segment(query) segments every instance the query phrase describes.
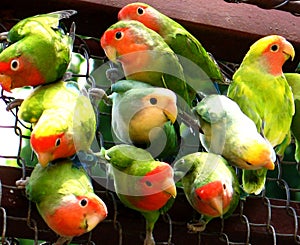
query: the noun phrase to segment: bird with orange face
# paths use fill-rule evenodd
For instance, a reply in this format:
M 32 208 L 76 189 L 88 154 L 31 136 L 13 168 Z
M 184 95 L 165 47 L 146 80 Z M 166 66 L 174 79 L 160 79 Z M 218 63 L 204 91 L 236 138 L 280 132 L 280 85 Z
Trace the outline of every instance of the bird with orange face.
M 0 40 L 7 39 L 8 46 L 0 53 L 0 84 L 4 90 L 9 92 L 13 89 L 25 86 L 36 86 L 53 82 L 62 78 L 67 69 L 70 62 L 75 36 L 75 24 L 72 24 L 69 33 L 65 33 L 61 27 L 60 21 L 65 18 L 69 18 L 78 11 L 73 10 L 64 10 L 32 16 L 24 19 L 20 21 L 15 25 L 6 33 L 0 33 Z
M 20 107 L 18 114 L 19 118 L 34 125 L 31 134 L 30 140 L 31 146 L 37 156 L 39 163 L 45 167 L 50 162 L 56 159 L 71 157 L 78 151 L 89 151 L 91 145 L 95 137 L 96 123 L 95 114 L 89 98 L 81 94 L 76 83 L 60 81 L 55 83 L 41 86 L 33 90 L 31 94 L 24 100 Z
M 202 216 L 197 225 L 197 230 L 204 230 L 208 222 L 217 217 L 225 218 L 230 216 L 234 211 L 239 203 L 240 193 L 239 181 L 238 181 L 237 176 L 234 170 L 227 162 L 224 158 L 219 155 L 213 153 L 199 152 L 194 153 L 182 157 L 175 162 L 174 167 L 174 173 L 176 178 L 178 178 L 182 185 L 187 199 L 193 208 L 202 215 Z
M 138 21 L 159 34 L 175 53 L 178 57 L 183 68 L 187 83 L 197 92 L 208 94 L 213 94 L 217 93 L 217 83 L 223 84 L 228 82 L 228 80 L 223 74 L 217 63 L 209 52 L 208 53 L 199 40 L 189 32 L 181 25 L 177 22 L 159 11 L 153 7 L 147 4 L 139 2 L 134 2 L 125 6 L 118 12 L 118 20 L 134 20 Z
M 176 55 L 165 42 L 161 36 L 141 23 L 133 20 L 134 21 L 119 21 L 108 28 L 101 37 L 101 46 L 105 52 L 107 57 L 113 62 L 120 62 L 122 65 L 126 79 L 139 81 L 150 84 L 157 87 L 161 87 L 169 89 L 176 93 L 178 97 L 178 102 L 182 101 L 182 104 L 186 104 L 190 107 L 195 97 L 195 93 L 190 89 L 185 80 L 182 67 Z
M 272 145 L 279 156 L 283 156 L 285 149 L 290 142 L 290 129 L 295 109 L 293 95 L 290 87 L 283 73 L 282 66 L 289 58 L 293 59 L 295 55 L 295 51 L 291 43 L 287 41 L 284 37 L 277 35 L 270 35 L 257 40 L 250 48 L 237 71 L 233 74 L 233 81 L 229 86 L 227 95 L 238 104 L 241 109 L 249 118 L 253 120 L 257 128 Z M 262 169 L 258 170 L 243 170 L 243 185 L 246 192 L 259 194 L 263 188 L 266 177 L 267 169 Z
M 139 212 L 145 217 L 146 223 L 146 236 L 144 241 L 144 245 L 154 245 L 155 243 L 152 233 L 156 222 L 160 216 L 171 208 L 177 194 L 175 184 L 173 177 L 173 168 L 167 163 L 154 160 L 151 154 L 145 150 L 129 145 L 122 144 L 111 147 L 107 150 L 102 149 L 101 153 L 103 158 L 108 162 L 110 171 L 112 174 L 114 181 L 115 190 L 121 202 L 128 207 Z
M 106 205 L 94 192 L 90 179 L 85 170 L 81 167 L 75 166 L 71 160 L 63 159 L 58 161 L 43 168 L 40 164 L 36 165 L 29 178 L 26 182 L 18 182 L 18 185 L 25 184 L 27 197 L 36 204 L 39 213 L 46 223 L 54 232 L 60 236 L 58 240 L 55 244 L 60 245 L 71 241 L 73 237 L 78 236 L 91 231 L 102 221 L 107 217 L 107 209 Z

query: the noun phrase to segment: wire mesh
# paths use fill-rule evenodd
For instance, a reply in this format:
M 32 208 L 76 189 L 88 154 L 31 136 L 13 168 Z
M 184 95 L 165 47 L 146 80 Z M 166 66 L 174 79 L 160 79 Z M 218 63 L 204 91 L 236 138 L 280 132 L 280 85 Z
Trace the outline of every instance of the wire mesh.
M 251 244 L 300 244 L 299 220 L 300 216 L 300 187 L 299 164 L 294 161 L 280 161 L 272 174 L 267 178 L 266 187 L 262 194 L 257 196 L 251 195 L 240 201 L 239 206 L 232 216 L 226 219 L 215 218 L 207 226 L 205 231 L 199 232 L 191 228 L 200 216 L 189 205 L 183 192 L 179 189 L 177 198 L 173 206 L 166 215 L 160 217 L 155 227 L 154 234 L 158 244 L 183 244 L 187 241 L 191 244 L 230 244 L 234 245 Z M 0 216 L 1 240 L 2 244 L 22 244 L 24 239 L 31 239 L 34 244 L 51 244 L 58 238 L 47 226 L 39 216 L 33 203 L 28 201 L 23 190 L 19 190 L 14 183 L 19 179 L 24 179 L 29 176 L 35 161 L 32 150 L 28 153 L 29 157 L 24 157 L 23 151 L 28 142 L 32 125 L 24 124 L 18 117 L 18 107 L 6 112 L 6 107 L 16 99 L 1 90 L 0 100 L 1 104 L 0 113 L 2 119 L 11 118 L 7 121 L 0 120 L 0 142 L 4 149 L 13 148 L 12 153 L 0 152 L 0 163 L 5 166 L 0 167 Z M 106 185 L 113 185 L 105 178 L 93 182 L 96 194 L 100 196 L 108 206 L 108 217 L 90 233 L 74 239 L 71 243 L 82 244 L 132 244 L 136 242 L 142 244 L 144 236 L 144 221 L 142 216 L 136 212 L 125 207 L 121 204 L 114 192 L 104 187 L 98 183 L 106 183 Z M 102 65 L 106 61 L 105 57 L 94 56 L 88 47 L 95 39 L 84 39 L 78 36 L 76 40 L 74 50 L 83 55 L 87 64 L 84 72 L 70 74 L 70 79 L 83 79 L 88 87 L 99 87 L 107 91 L 109 87 L 108 83 L 98 84 L 93 74 L 93 68 L 88 61 L 92 59 Z M 98 132 L 102 132 L 98 137 L 98 141 L 102 140 L 103 145 L 108 148 L 114 144 L 113 140 L 103 134 L 103 121 L 109 121 L 111 116 L 109 109 L 93 105 L 98 116 Z M 218 63 L 227 76 L 230 78 L 239 65 L 221 61 Z M 299 177 L 292 182 L 286 171 L 290 171 Z M 14 137 L 14 141 L 9 140 Z

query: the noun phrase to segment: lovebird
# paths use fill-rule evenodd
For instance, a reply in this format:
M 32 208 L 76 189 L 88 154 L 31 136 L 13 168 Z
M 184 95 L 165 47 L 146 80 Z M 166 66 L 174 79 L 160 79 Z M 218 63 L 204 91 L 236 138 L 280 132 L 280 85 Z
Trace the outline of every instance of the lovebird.
M 37 156 L 39 162 L 43 167 L 53 160 L 60 158 L 65 158 L 73 156 L 78 151 L 84 151 L 88 152 L 95 137 L 96 125 L 96 119 L 94 111 L 90 101 L 86 96 L 82 95 L 75 82 L 68 82 L 61 81 L 54 83 L 45 85 L 35 88 L 32 92 L 21 104 L 18 114 L 19 118 L 34 125 L 32 131 L 30 140 L 31 146 Z
M 139 81 L 147 83 L 157 87 L 163 87 L 172 90 L 179 97 L 177 101 L 183 103 L 182 107 L 185 107 L 190 108 L 195 97 L 195 94 L 189 94 L 188 86 L 185 80 L 182 67 L 176 55 L 165 42 L 159 34 L 137 21 L 131 20 L 133 21 L 119 21 L 108 28 L 101 37 L 100 43 L 107 57 L 113 62 L 120 62 L 122 65 L 126 79 Z
M 243 60 L 240 66 L 233 75 L 233 82 L 229 85 L 227 95 L 239 105 L 241 109 L 248 117 L 254 121 L 258 131 L 262 133 L 275 149 L 277 155 L 283 156 L 285 149 L 290 142 L 290 128 L 295 109 L 292 91 L 282 71 L 282 66 L 289 58 L 293 59 L 295 55 L 295 51 L 291 43 L 287 41 L 284 37 L 277 35 L 270 35 L 257 40 L 250 48 Z M 264 186 L 267 171 L 266 167 L 258 170 L 243 170 L 243 185 L 246 192 L 251 193 L 259 194 Z
M 224 84 L 224 83 L 228 83 L 227 79 L 222 73 L 217 63 L 205 49 L 198 39 L 196 38 L 181 25 L 177 22 L 159 11 L 153 7 L 147 4 L 139 2 L 131 3 L 125 6 L 118 12 L 118 20 L 135 20 L 139 21 L 149 28 L 157 32 L 177 55 L 183 67 L 183 70 L 188 83 L 196 92 L 200 92 L 206 94 L 216 94 L 217 90 L 214 85 L 213 82 Z
M 155 157 L 165 157 L 172 154 L 175 154 L 178 150 L 180 138 L 179 127 L 176 127 L 177 112 L 176 97 L 175 93 L 167 88 L 155 87 L 143 82 L 128 80 L 121 80 L 111 86 L 111 91 L 113 92 L 109 97 L 112 101 L 112 117 L 111 124 L 114 135 L 123 143 L 128 144 L 132 144 L 139 147 L 147 149 Z
M 168 211 L 173 204 L 177 193 L 173 176 L 173 168 L 167 163 L 154 160 L 151 154 L 145 150 L 131 145 L 121 144 L 112 147 L 107 150 L 102 150 L 104 157 L 109 163 L 109 168 L 114 180 L 114 184 L 116 193 L 122 203 L 129 208 L 138 211 L 145 217 L 146 223 L 146 236 L 144 241 L 144 245 L 154 245 L 155 243 L 152 233 L 156 222 L 160 216 L 162 214 Z
M 74 10 L 64 10 L 60 11 L 29 17 L 20 21 L 10 29 L 8 33 L 0 33 L 1 39 L 7 39 L 9 46 L 4 49 L 0 54 L 0 84 L 4 90 L 10 92 L 12 89 L 25 86 L 35 86 L 52 82 L 62 78 L 68 67 L 71 57 L 75 35 L 75 24 L 72 24 L 69 34 L 65 33 L 59 25 L 61 19 L 68 18 L 77 12 Z
M 43 167 L 39 164 L 36 165 L 29 178 L 25 184 L 26 192 L 28 199 L 35 203 L 39 213 L 49 227 L 60 236 L 56 244 L 60 245 L 76 236 L 79 236 L 94 229 L 97 225 L 107 217 L 107 208 L 105 203 L 95 194 L 89 177 L 82 167 L 75 166 L 71 160 L 65 159 L 57 160 L 54 164 L 49 164 L 47 167 Z
M 221 155 L 231 164 L 240 168 L 252 170 L 263 168 L 271 170 L 275 168 L 276 153 L 271 145 L 257 130 L 255 123 L 243 113 L 237 103 L 223 95 L 209 95 L 200 101 L 193 110 L 199 119 L 201 128 L 204 133 L 200 133 L 200 140 L 206 151 Z
M 237 176 L 234 170 L 222 156 L 213 153 L 201 152 L 195 152 L 182 157 L 175 162 L 174 167 L 174 173 L 176 178 L 178 178 L 182 185 L 186 197 L 191 206 L 202 215 L 199 222 L 199 231 L 203 231 L 209 221 L 216 217 L 227 218 L 233 213 L 239 203 L 240 193 L 240 188 Z
M 295 113 L 292 120 L 291 127 L 291 131 L 293 136 L 295 140 L 295 147 L 296 145 L 295 152 L 295 159 L 298 163 L 300 160 L 300 127 L 299 129 L 300 121 L 300 74 L 298 73 L 284 73 L 284 75 L 288 83 L 291 87 L 293 94 L 294 101 L 295 105 Z

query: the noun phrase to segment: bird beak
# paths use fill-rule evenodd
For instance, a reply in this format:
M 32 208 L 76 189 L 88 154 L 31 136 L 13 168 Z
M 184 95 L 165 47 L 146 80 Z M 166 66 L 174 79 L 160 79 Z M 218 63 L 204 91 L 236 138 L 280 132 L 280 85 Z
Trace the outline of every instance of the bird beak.
M 110 60 L 114 63 L 117 63 L 117 51 L 114 47 L 110 46 L 106 46 L 104 50 L 106 55 L 109 59 Z
M 172 123 L 173 124 L 174 124 L 177 118 L 178 113 L 176 104 L 175 104 L 171 102 L 170 102 L 166 108 L 165 107 L 164 112 L 167 117 Z
M 273 162 L 271 161 L 269 161 L 265 166 L 264 164 L 264 168 L 268 169 L 269 170 L 274 170 L 275 166 Z
M 86 220 L 85 222 L 87 226 L 86 228 L 87 232 L 91 231 L 93 229 L 102 221 L 106 218 L 108 213 L 107 210 L 106 204 L 97 196 L 96 198 L 95 196 L 95 203 L 98 203 L 97 208 L 98 208 L 97 212 L 90 214 L 92 215 L 87 214 L 85 218 L 86 218 Z M 97 213 L 98 215 L 95 214 Z
M 176 198 L 177 192 L 176 187 L 173 182 L 172 185 L 170 182 L 170 184 L 164 191 L 169 194 L 174 198 Z
M 290 56 L 292 61 L 293 60 L 295 56 L 295 50 L 291 43 L 286 40 L 284 43 L 283 51 L 289 58 Z
M 3 90 L 8 91 L 6 92 L 11 92 L 11 83 L 12 85 L 11 77 L 6 75 L 1 75 L 0 73 L 0 85 L 2 86 Z
M 218 215 L 221 216 L 223 215 L 223 201 L 222 197 L 218 196 L 217 196 L 213 198 L 212 198 L 210 202 L 210 207 L 213 208 L 216 212 L 217 210 Z
M 42 167 L 46 167 L 47 166 L 49 162 L 53 160 L 53 155 L 49 153 L 39 153 L 38 155 L 37 153 L 37 157 L 39 162 Z

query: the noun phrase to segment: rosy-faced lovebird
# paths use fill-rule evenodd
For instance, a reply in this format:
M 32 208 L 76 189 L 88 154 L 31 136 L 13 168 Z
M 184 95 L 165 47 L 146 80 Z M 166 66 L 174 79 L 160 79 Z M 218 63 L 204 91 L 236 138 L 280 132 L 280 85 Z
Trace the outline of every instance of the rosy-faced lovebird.
M 209 95 L 201 100 L 193 110 L 199 119 L 201 128 L 204 133 L 200 133 L 200 140 L 206 151 L 221 155 L 231 164 L 243 169 L 249 169 L 251 170 L 263 168 L 274 170 L 274 163 L 276 159 L 276 155 L 271 145 L 257 130 L 255 123 L 243 113 L 236 102 L 223 95 Z
M 291 129 L 292 134 L 295 140 L 295 147 L 296 145 L 295 152 L 295 160 L 300 163 L 300 74 L 298 73 L 284 73 L 284 75 L 288 83 L 291 87 L 293 94 L 294 101 L 295 105 L 295 113 L 292 120 Z
M 253 120 L 256 125 L 258 132 L 262 133 L 275 149 L 278 156 L 283 156 L 285 149 L 290 142 L 290 128 L 294 111 L 294 103 L 292 91 L 283 73 L 282 68 L 283 64 L 291 57 L 293 59 L 295 52 L 291 43 L 287 41 L 284 37 L 276 35 L 270 35 L 257 40 L 250 48 L 237 71 L 233 74 L 233 82 L 229 85 L 228 92 L 228 97 L 232 99 L 239 105 L 241 109 L 249 118 Z M 256 185 L 257 181 L 264 183 L 267 171 L 267 168 L 253 171 L 243 170 L 243 185 L 246 192 L 259 194 L 264 185 Z
M 94 111 L 90 101 L 86 96 L 82 95 L 75 82 L 65 82 L 61 81 L 54 83 L 45 85 L 35 88 L 31 94 L 24 100 L 20 107 L 18 114 L 19 118 L 34 125 L 30 140 L 32 148 L 37 155 L 39 162 L 42 166 L 46 166 L 50 162 L 56 159 L 70 157 L 78 151 L 89 151 L 95 136 L 96 124 L 96 120 Z
M 153 245 L 155 244 L 152 232 L 156 222 L 161 214 L 167 212 L 172 205 L 175 199 L 177 193 L 173 177 L 173 168 L 167 163 L 154 160 L 150 153 L 140 148 L 134 146 L 121 144 L 114 146 L 109 149 L 104 151 L 105 158 L 109 163 L 110 168 L 114 181 L 115 190 L 121 202 L 126 206 L 141 213 L 145 217 L 146 223 L 146 237 L 144 241 L 144 245 Z
M 59 25 L 60 20 L 71 16 L 77 12 L 74 10 L 63 10 L 55 12 L 33 16 L 22 20 L 10 29 L 8 33 L 0 34 L 1 38 L 6 38 L 9 44 L 0 54 L 0 84 L 4 90 L 9 91 L 12 89 L 25 86 L 35 86 L 55 81 L 63 77 L 69 64 L 75 36 L 75 25 L 73 24 L 69 34 L 65 33 Z
M 219 67 L 216 62 L 208 52 L 207 52 L 198 39 L 197 39 L 181 25 L 179 23 L 145 3 L 137 2 L 135 3 L 131 3 L 125 6 L 119 11 L 118 16 L 119 20 L 135 20 L 139 21 L 149 28 L 155 31 L 162 36 L 164 40 L 178 56 L 183 68 L 188 84 L 197 92 L 201 92 L 205 94 L 209 94 L 217 92 L 212 82 L 223 83 L 227 80 L 223 75 Z
M 188 201 L 194 209 L 202 215 L 199 224 L 199 229 L 204 230 L 207 223 L 212 219 L 217 217 L 226 218 L 230 216 L 234 211 L 239 203 L 240 191 L 239 183 L 235 171 L 222 156 L 212 153 L 200 152 L 196 152 L 184 156 L 175 162 L 174 167 L 174 172 L 175 176 L 182 184 L 184 192 Z
M 66 241 L 70 241 L 73 237 L 78 236 L 90 231 L 100 222 L 106 218 L 107 214 L 107 208 L 105 203 L 95 194 L 89 177 L 82 167 L 75 166 L 71 160 L 65 159 L 56 161 L 54 164 L 49 164 L 47 167 L 43 167 L 39 164 L 36 165 L 29 178 L 25 186 L 27 195 L 29 199 L 36 204 L 38 211 L 44 220 L 51 229 L 60 236 L 56 244 L 62 245 Z
M 189 94 L 188 87 L 185 81 L 183 70 L 176 55 L 165 42 L 159 34 L 137 21 L 131 20 L 133 21 L 120 21 L 114 24 L 107 29 L 102 36 L 100 43 L 106 54 L 109 59 L 114 62 L 120 62 L 122 65 L 126 79 L 136 80 L 150 84 L 154 86 L 167 88 L 173 91 L 190 106 L 195 96 L 194 94 Z
M 137 81 L 129 80 L 121 80 L 111 86 L 111 90 L 113 93 L 108 97 L 112 99 L 112 117 L 111 124 L 114 135 L 123 143 L 128 144 L 132 144 L 146 149 L 155 157 L 164 157 L 176 153 L 179 143 L 179 128 L 174 126 L 177 116 L 176 96 L 174 92 L 166 88 L 154 87 L 148 84 Z

